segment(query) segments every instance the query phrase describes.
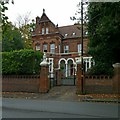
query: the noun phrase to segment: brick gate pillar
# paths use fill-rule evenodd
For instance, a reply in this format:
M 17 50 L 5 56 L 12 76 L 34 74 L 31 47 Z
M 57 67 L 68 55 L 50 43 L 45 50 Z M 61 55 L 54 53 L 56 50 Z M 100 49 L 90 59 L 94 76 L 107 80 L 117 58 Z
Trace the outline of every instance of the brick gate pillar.
M 120 63 L 115 63 L 114 65 L 113 63 L 114 71 L 113 84 L 113 93 L 120 93 Z
M 44 52 L 43 59 L 43 60 L 40 64 L 41 68 L 40 75 L 40 81 L 39 92 L 41 93 L 45 93 L 49 91 L 50 87 L 50 83 L 48 82 L 50 82 L 48 77 L 49 73 L 49 65 L 46 59 L 46 55 Z
M 77 93 L 81 94 L 82 92 L 82 86 L 83 88 L 82 83 L 82 77 L 80 76 L 82 76 L 81 63 L 77 63 L 77 67 L 76 80 L 76 93 Z

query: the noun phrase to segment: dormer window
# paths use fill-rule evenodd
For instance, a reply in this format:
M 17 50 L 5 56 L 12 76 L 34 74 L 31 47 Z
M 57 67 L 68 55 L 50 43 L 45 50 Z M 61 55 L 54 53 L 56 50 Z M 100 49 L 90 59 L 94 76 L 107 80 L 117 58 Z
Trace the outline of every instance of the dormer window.
M 69 35 L 66 33 L 65 36 L 66 37 Z
M 73 36 L 77 34 L 75 33 L 74 31 L 72 34 Z
M 42 34 L 44 34 L 44 28 L 42 28 Z

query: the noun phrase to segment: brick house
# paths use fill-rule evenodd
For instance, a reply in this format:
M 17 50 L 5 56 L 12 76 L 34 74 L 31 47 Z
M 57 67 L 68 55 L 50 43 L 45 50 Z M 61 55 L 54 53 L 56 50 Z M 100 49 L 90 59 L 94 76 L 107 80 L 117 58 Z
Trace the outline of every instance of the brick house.
M 77 24 L 59 27 L 52 22 L 47 16 L 45 12 L 45 10 L 43 10 L 43 13 L 41 17 L 36 17 L 36 26 L 32 34 L 33 45 L 33 49 L 36 50 L 38 50 L 42 52 L 46 52 L 47 54 L 47 59 L 50 64 L 49 68 L 49 72 L 53 74 L 54 70 L 62 69 L 63 72 L 65 77 L 71 76 L 72 75 L 76 72 L 77 66 L 76 61 L 80 59 L 81 47 L 81 35 L 80 24 Z M 92 57 L 87 54 L 87 45 L 89 41 L 87 37 L 87 30 L 84 26 L 83 30 L 84 29 L 83 51 L 83 58 L 85 66 L 85 71 L 86 71 L 95 63 L 93 62 L 92 61 Z

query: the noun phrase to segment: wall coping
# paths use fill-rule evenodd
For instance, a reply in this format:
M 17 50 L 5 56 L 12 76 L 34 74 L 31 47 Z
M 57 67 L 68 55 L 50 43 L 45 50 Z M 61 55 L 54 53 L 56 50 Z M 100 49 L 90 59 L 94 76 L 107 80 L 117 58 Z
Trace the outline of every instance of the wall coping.
M 44 51 L 43 60 L 40 64 L 40 66 L 48 66 L 50 64 L 48 63 L 46 57 L 47 59 L 46 54 Z
M 85 79 L 111 79 L 112 77 L 108 75 L 85 75 Z
M 117 63 L 113 64 L 113 67 L 116 68 L 120 67 L 120 63 Z

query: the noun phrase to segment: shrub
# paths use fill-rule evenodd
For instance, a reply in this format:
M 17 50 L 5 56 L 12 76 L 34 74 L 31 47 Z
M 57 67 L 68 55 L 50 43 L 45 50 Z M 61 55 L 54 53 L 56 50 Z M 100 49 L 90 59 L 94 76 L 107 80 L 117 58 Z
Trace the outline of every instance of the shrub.
M 98 64 L 94 64 L 96 65 L 92 67 L 87 73 L 87 74 L 94 75 L 108 75 L 112 76 L 113 74 L 113 67 L 105 63 L 96 63 Z
M 40 69 L 40 65 L 39 65 L 41 61 L 42 55 L 43 54 L 38 51 L 24 49 L 22 50 L 16 51 L 6 52 L 2 52 L 2 74 L 18 74 L 16 75 L 20 74 L 24 75 L 25 74 L 39 74 Z

